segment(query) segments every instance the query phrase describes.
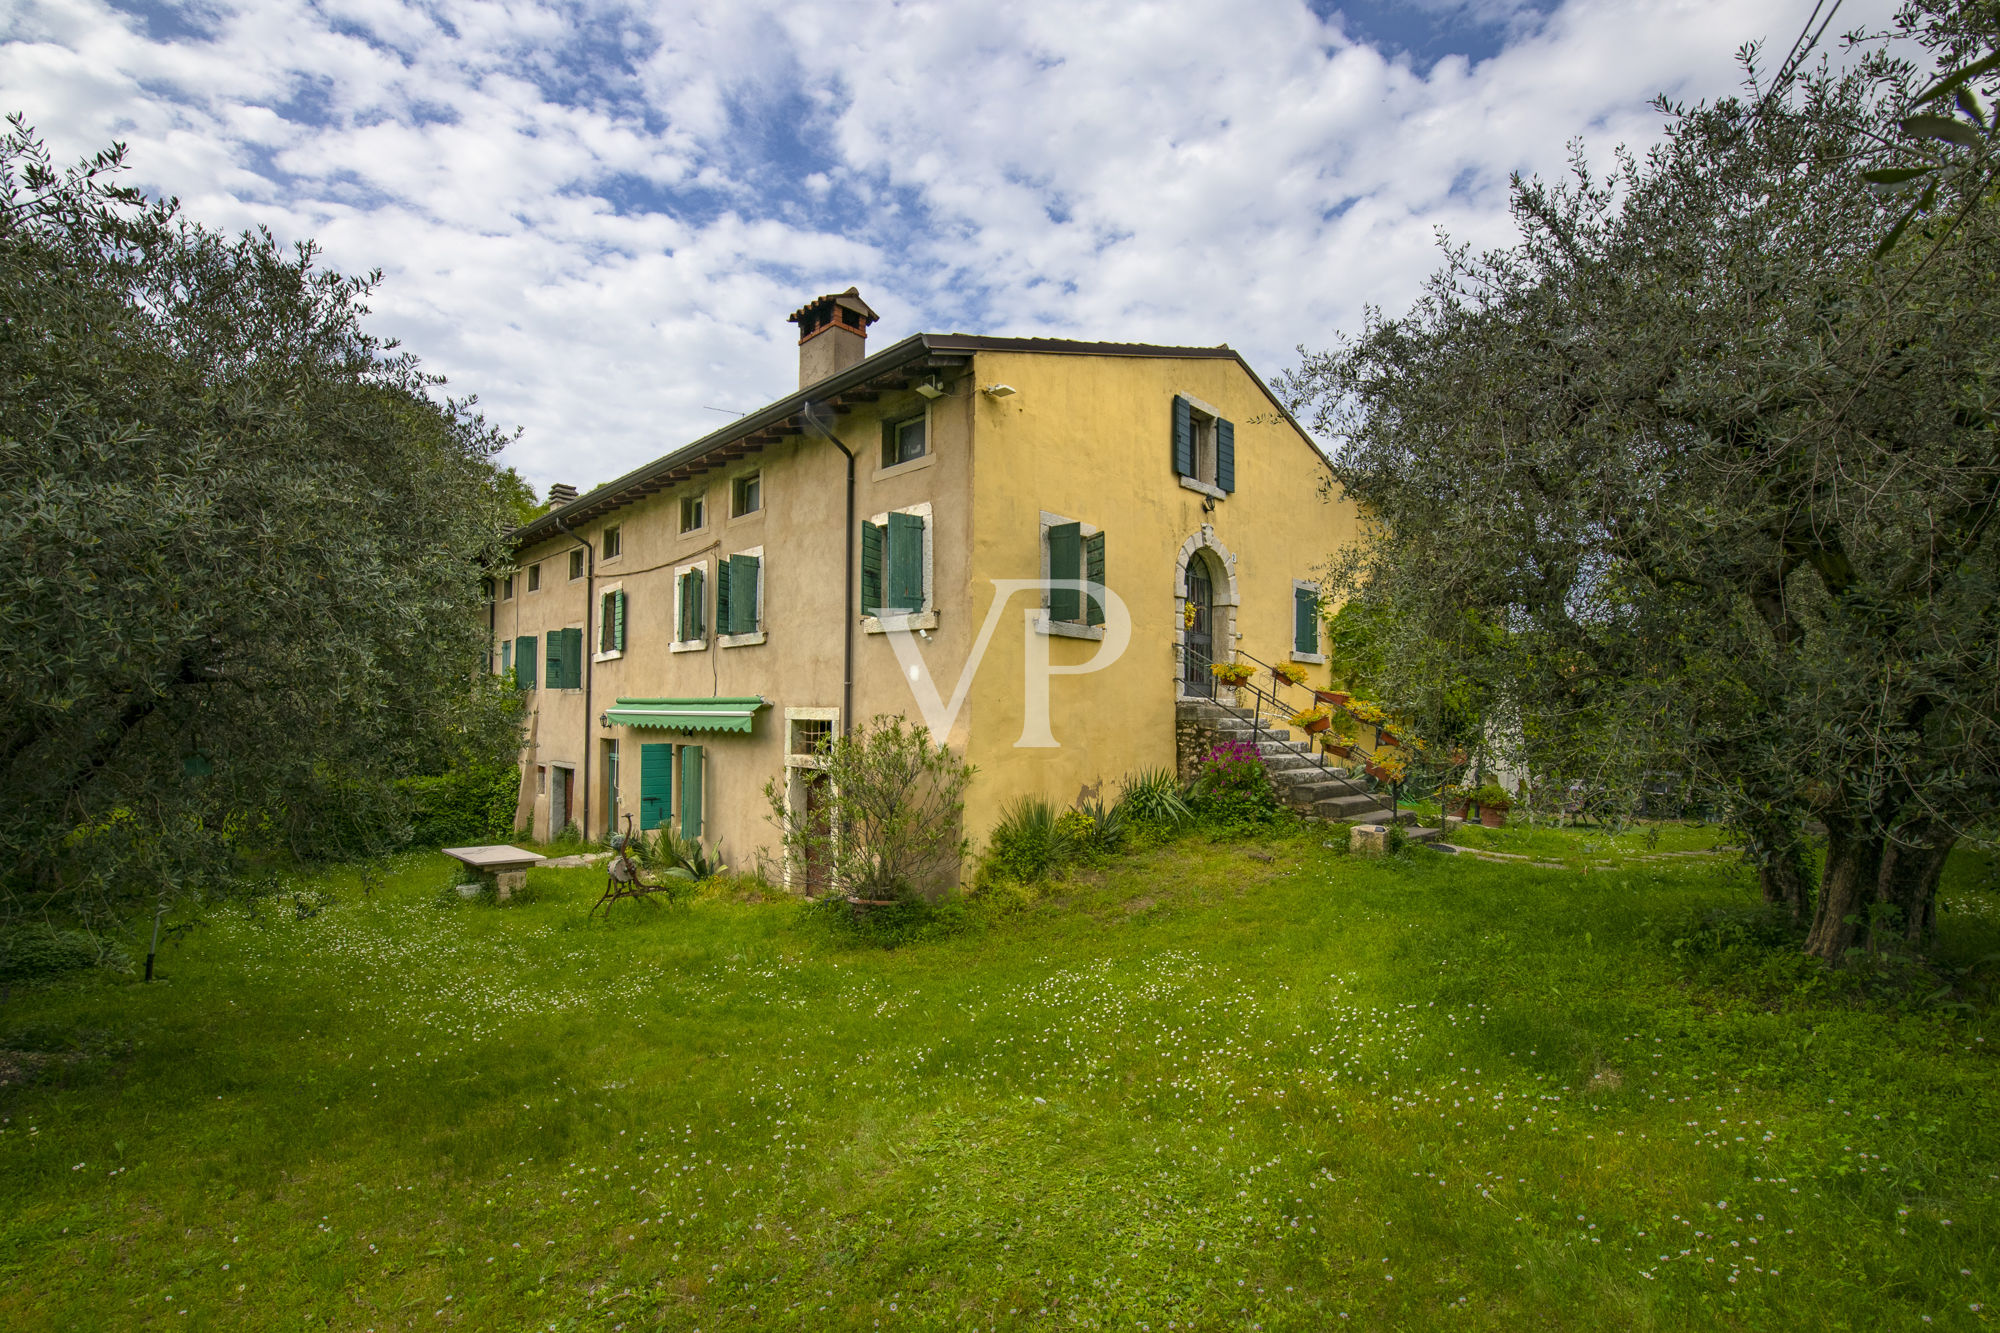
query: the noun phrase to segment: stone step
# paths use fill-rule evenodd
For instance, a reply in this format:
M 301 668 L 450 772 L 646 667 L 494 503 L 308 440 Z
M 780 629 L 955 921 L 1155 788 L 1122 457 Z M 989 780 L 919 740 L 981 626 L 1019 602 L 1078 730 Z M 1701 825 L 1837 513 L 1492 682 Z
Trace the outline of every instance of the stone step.
M 1285 742 L 1290 740 L 1290 731 L 1286 728 L 1251 723 L 1247 720 L 1218 722 L 1214 729 L 1219 735 L 1232 739 L 1249 739 Z
M 1387 802 L 1372 794 L 1348 794 L 1324 798 L 1314 803 L 1313 811 L 1322 817 L 1347 822 L 1388 822 L 1392 816 Z
M 1322 784 L 1309 787 L 1279 788 L 1279 795 L 1286 803 L 1304 809 L 1317 811 L 1323 805 L 1333 802 L 1347 803 L 1343 808 L 1357 809 L 1366 807 L 1387 806 L 1387 800 L 1382 796 L 1361 791 L 1354 788 L 1330 784 Z

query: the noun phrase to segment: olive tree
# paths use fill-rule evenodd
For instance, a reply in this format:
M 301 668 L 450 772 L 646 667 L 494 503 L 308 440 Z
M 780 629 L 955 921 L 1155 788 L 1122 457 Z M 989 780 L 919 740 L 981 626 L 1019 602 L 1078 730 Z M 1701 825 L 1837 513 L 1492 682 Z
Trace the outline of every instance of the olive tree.
M 516 706 L 487 675 L 479 578 L 509 520 L 491 461 L 501 438 L 406 354 L 362 329 L 372 282 L 323 270 L 309 244 L 286 250 L 265 232 L 225 238 L 116 183 L 122 149 L 60 171 L 18 117 L 0 144 L 0 576 L 0 873 L 5 908 L 122 915 L 137 897 L 156 904 L 231 874 L 246 848 L 264 844 L 303 854 L 363 850 L 397 819 L 393 778 L 510 757 L 518 741 Z
M 1476 659 L 1494 710 L 1548 799 L 1581 788 L 1635 795 L 1656 770 L 1683 772 L 1721 803 L 1757 865 L 1767 897 L 1809 923 L 1808 951 L 1834 961 L 1865 940 L 1922 944 L 1932 928 L 1937 878 L 1953 841 L 1991 815 L 2000 782 L 2000 444 L 2000 306 L 1992 295 L 2000 216 L 1983 175 L 1929 169 L 1921 210 L 1863 188 L 1863 174 L 1893 185 L 1912 136 L 1912 108 L 1931 79 L 1876 45 L 1849 66 L 1753 87 L 1754 97 L 1671 107 L 1665 142 L 1600 181 L 1579 158 L 1568 182 L 1515 181 L 1518 244 L 1487 254 L 1452 248 L 1413 309 L 1305 362 L 1286 388 L 1337 442 L 1336 479 L 1372 518 L 1365 544 L 1347 553 L 1331 581 L 1394 612 L 1384 689 L 1394 704 L 1433 695 Z M 1905 10 L 1902 33 L 1963 60 L 1970 6 Z M 1990 137 L 1977 78 L 1964 82 L 1956 137 Z M 1807 830 L 1825 827 L 1825 870 L 1816 873 Z

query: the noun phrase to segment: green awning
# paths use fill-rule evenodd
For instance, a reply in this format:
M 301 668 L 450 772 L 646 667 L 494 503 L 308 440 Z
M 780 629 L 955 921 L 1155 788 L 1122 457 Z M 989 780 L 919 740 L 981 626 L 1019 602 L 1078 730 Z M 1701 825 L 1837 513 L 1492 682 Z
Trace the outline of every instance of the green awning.
M 756 712 L 771 706 L 762 696 L 741 697 L 662 698 L 658 699 L 620 698 L 604 713 L 607 725 L 695 732 L 751 734 Z

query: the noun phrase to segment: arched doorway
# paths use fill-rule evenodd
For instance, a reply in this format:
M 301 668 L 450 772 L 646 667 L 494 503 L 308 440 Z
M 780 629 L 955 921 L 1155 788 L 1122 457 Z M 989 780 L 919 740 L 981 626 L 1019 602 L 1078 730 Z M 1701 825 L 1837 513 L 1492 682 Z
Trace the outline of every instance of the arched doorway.
M 1206 560 L 1198 555 L 1186 566 L 1183 611 L 1183 694 L 1192 697 L 1208 698 L 1214 695 L 1214 677 L 1210 670 L 1214 658 L 1214 588 Z
M 1216 661 L 1234 661 L 1236 616 L 1239 599 L 1235 569 L 1236 557 L 1219 543 L 1212 527 L 1204 524 L 1200 531 L 1185 540 L 1176 558 L 1175 640 L 1179 658 L 1175 675 L 1178 697 L 1207 699 L 1231 697 L 1219 690 L 1209 667 Z

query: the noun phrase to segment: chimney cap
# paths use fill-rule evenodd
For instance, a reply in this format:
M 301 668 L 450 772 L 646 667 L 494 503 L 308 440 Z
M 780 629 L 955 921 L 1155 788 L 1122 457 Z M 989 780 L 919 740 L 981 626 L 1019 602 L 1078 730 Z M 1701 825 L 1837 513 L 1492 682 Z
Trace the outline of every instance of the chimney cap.
M 575 486 L 565 483 L 555 483 L 550 486 L 547 497 L 547 506 L 551 509 L 561 507 L 578 499 L 578 492 Z
M 787 316 L 787 322 L 799 323 L 801 341 L 821 328 L 838 323 L 866 337 L 866 326 L 878 321 L 879 317 L 859 295 L 858 287 L 851 286 L 844 291 L 820 296 L 802 306 Z M 846 318 L 836 318 L 835 309 L 846 312 Z

